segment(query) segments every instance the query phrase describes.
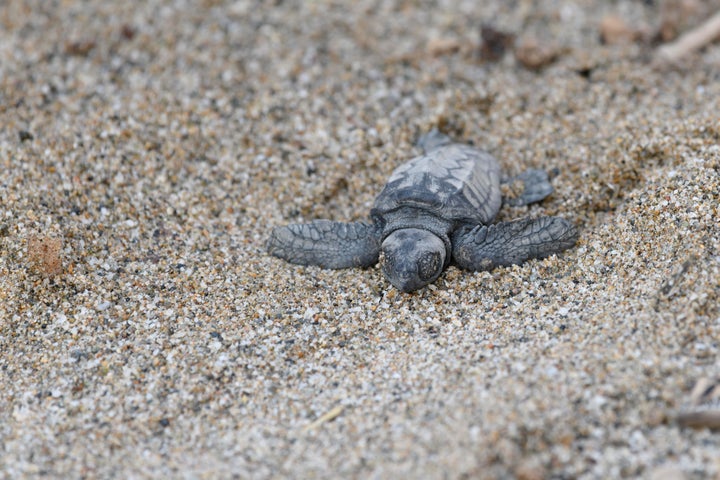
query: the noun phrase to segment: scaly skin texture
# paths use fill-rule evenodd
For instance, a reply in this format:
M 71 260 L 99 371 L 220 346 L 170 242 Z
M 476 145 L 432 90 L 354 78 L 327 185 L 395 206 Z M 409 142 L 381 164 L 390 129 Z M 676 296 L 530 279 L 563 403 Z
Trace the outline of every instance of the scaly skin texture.
M 358 222 L 354 223 L 343 223 L 324 220 L 317 220 L 307 224 L 294 224 L 273 229 L 267 247 L 270 254 L 296 264 L 315 265 L 330 269 L 337 269 L 355 267 L 368 267 L 377 263 L 380 250 L 380 230 L 376 225 Z
M 402 207 L 413 207 L 422 209 L 439 217 L 452 221 L 488 224 L 496 216 L 502 205 L 501 191 L 499 187 L 501 176 L 500 168 L 495 158 L 486 152 L 461 144 L 445 144 L 409 161 L 397 167 L 378 196 L 371 214 L 373 216 L 384 216 Z
M 530 259 L 544 258 L 569 248 L 575 244 L 578 234 L 574 226 L 561 217 L 541 217 L 534 219 L 529 218 L 486 226 L 467 227 L 457 230 L 453 238 L 453 261 L 458 267 L 468 270 L 476 271 L 489 270 L 499 266 L 506 266 L 522 263 Z
M 442 272 L 446 264 L 447 248 L 445 244 L 438 236 L 426 230 L 413 228 L 405 228 L 394 231 L 383 241 L 382 248 L 384 255 L 383 272 L 388 280 L 398 289 L 407 292 L 416 290 L 434 281 Z
M 446 136 L 434 130 L 421 138 L 419 144 L 426 152 L 396 168 L 376 201 L 371 213 L 372 223 L 342 223 L 323 220 L 274 228 L 267 245 L 269 253 L 292 263 L 332 268 L 368 267 L 377 263 L 381 250 L 384 254 L 383 271 L 387 279 L 398 289 L 409 292 L 419 289 L 436 280 L 450 261 L 461 268 L 476 271 L 521 263 L 530 259 L 546 257 L 574 246 L 578 236 L 576 228 L 567 220 L 557 217 L 543 217 L 490 225 L 503 203 L 518 206 L 540 201 L 552 193 L 553 189 L 544 170 L 530 169 L 513 178 L 502 180 L 498 163 L 490 154 L 466 145 L 454 143 Z M 511 198 L 501 198 L 501 181 L 518 190 Z

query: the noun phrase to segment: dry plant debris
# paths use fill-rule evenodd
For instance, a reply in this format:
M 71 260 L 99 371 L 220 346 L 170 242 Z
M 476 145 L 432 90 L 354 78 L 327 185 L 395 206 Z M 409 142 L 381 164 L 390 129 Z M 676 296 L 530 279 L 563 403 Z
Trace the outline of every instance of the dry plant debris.
M 660 25 L 657 34 L 657 40 L 664 43 L 669 42 L 677 38 L 681 31 L 686 28 L 691 24 L 698 21 L 704 9 L 702 3 L 698 0 L 665 0 L 660 7 Z
M 689 407 L 682 410 L 677 416 L 677 421 L 681 426 L 695 428 L 707 428 L 713 430 L 720 430 L 720 377 L 714 379 L 704 378 L 699 380 L 694 387 L 690 395 L 690 403 Z
M 696 28 L 689 31 L 680 36 L 676 41 L 667 44 L 660 47 L 657 52 L 657 58 L 660 62 L 669 63 L 675 63 L 686 58 L 694 52 L 704 47 L 720 38 L 720 12 L 717 12 L 706 21 Z
M 523 66 L 528 69 L 537 71 L 551 64 L 560 56 L 561 52 L 557 45 L 550 43 L 544 42 L 532 36 L 525 36 L 518 40 L 514 52 L 516 60 Z
M 601 43 L 612 45 L 615 44 L 625 44 L 635 42 L 642 39 L 645 34 L 645 29 L 634 27 L 618 15 L 606 15 L 601 21 L 599 27 Z
M 28 237 L 27 248 L 27 255 L 32 267 L 39 274 L 49 277 L 54 277 L 62 272 L 62 265 L 61 252 L 63 243 L 61 238 L 38 234 Z

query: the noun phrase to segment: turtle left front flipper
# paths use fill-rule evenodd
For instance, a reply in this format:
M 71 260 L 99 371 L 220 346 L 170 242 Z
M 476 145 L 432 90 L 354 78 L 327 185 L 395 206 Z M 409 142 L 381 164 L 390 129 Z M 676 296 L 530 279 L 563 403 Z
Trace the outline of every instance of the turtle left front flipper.
M 273 229 L 267 244 L 268 252 L 272 255 L 283 259 L 292 263 L 304 265 L 316 265 L 323 268 L 336 269 L 356 267 L 368 267 L 377 263 L 380 251 L 381 229 L 375 225 L 361 222 L 347 223 L 335 222 L 327 220 L 317 220 L 310 223 L 302 224 L 293 224 Z
M 510 222 L 494 224 L 489 226 L 480 225 L 473 228 L 469 226 L 457 230 L 453 237 L 453 259 L 455 264 L 461 268 L 474 271 L 490 270 L 498 266 L 507 266 L 521 263 L 532 258 L 543 258 L 570 248 L 575 244 L 578 234 L 574 225 L 561 217 L 541 217 L 536 219 L 528 218 Z

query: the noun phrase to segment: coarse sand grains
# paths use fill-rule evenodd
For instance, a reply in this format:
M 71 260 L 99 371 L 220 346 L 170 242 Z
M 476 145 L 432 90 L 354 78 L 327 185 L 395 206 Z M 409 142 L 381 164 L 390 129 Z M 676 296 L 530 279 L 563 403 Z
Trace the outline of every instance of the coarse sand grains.
M 671 69 L 650 62 L 661 36 L 636 34 L 601 43 L 600 21 L 611 14 L 642 33 L 661 28 L 662 2 L 602 1 L 514 2 L 334 1 L 282 2 L 153 0 L 140 2 L 8 1 L 0 12 L 0 478 L 527 478 L 720 478 L 720 431 L 681 420 L 701 408 L 718 411 L 711 394 L 697 396 L 698 381 L 707 389 L 720 375 L 720 43 L 713 43 Z M 362 220 L 392 169 L 414 154 L 416 137 L 434 127 L 489 150 L 511 174 L 531 167 L 549 170 L 556 192 L 538 206 L 504 208 L 499 219 L 558 214 L 577 223 L 582 235 L 576 247 L 558 256 L 479 274 L 449 268 L 436 283 L 410 296 L 394 290 L 377 268 L 334 271 L 288 265 L 267 255 L 263 245 L 272 226 L 320 218 Z M 495 46 L 496 61 L 480 58 L 482 25 L 524 40 L 513 56 L 513 42 Z M 697 4 L 687 24 L 720 9 L 714 0 Z

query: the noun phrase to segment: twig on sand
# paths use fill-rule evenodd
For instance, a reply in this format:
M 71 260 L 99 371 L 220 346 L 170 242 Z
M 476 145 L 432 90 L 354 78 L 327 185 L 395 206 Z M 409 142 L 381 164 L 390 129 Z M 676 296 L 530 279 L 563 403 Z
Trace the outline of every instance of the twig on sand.
M 711 43 L 720 37 L 720 12 L 718 12 L 696 28 L 683 34 L 675 41 L 662 46 L 658 48 L 657 55 L 658 60 L 665 63 L 675 63 L 685 58 L 693 52 Z
M 678 413 L 677 420 L 681 426 L 695 428 L 707 428 L 711 430 L 720 430 L 720 377 L 713 379 L 703 378 L 698 381 L 692 391 L 690 397 L 690 405 Z
M 316 428 L 326 422 L 332 421 L 337 417 L 343 412 L 344 408 L 343 406 L 336 406 L 311 423 L 305 426 L 302 430 L 303 433 L 305 433 Z

